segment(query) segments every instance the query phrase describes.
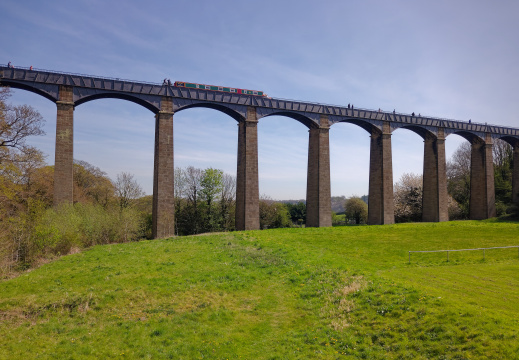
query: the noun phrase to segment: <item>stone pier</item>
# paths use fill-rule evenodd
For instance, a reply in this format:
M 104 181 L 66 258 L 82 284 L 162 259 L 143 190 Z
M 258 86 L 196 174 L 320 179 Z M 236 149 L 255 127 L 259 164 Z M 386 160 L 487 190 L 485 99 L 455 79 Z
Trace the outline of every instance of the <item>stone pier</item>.
M 174 221 L 174 169 L 173 146 L 173 118 L 174 114 L 173 109 L 172 98 L 162 97 L 160 110 L 155 116 L 155 137 L 154 160 L 153 200 L 152 217 L 152 234 L 153 238 L 161 238 L 171 236 L 175 234 Z
M 389 224 L 394 224 L 393 184 L 392 163 L 391 140 L 390 122 L 384 122 L 382 132 L 373 126 L 371 134 L 370 157 L 369 188 L 368 203 L 368 224 L 372 225 Z
M 306 202 L 307 206 L 306 227 L 325 227 L 332 226 L 331 201 L 330 168 L 329 135 L 329 124 L 327 115 L 320 115 L 320 128 L 310 128 L 309 133 L 308 167 L 307 182 L 307 191 Z
M 422 217 L 423 222 L 440 222 L 449 220 L 448 211 L 448 200 L 446 170 L 445 143 L 444 131 L 440 127 L 437 138 L 431 134 L 427 134 L 424 139 L 424 157 L 423 180 Z
M 492 150 L 493 146 L 493 142 L 490 134 L 486 134 L 485 140 L 474 137 L 471 143 L 472 150 L 471 153 L 471 169 L 470 198 L 469 213 L 470 219 L 478 220 L 496 217 L 494 180 L 493 157 Z
M 236 198 L 236 209 L 235 222 L 236 230 L 252 230 L 259 229 L 260 225 L 259 218 L 259 191 L 258 168 L 258 160 L 257 115 L 255 107 L 248 107 L 246 120 L 239 122 L 238 138 L 237 171 Z
M 59 88 L 59 99 L 56 103 L 57 107 L 56 137 L 55 156 L 54 181 L 54 206 L 58 206 L 61 204 L 73 202 L 73 116 L 74 112 L 73 89 L 69 86 L 61 85 Z

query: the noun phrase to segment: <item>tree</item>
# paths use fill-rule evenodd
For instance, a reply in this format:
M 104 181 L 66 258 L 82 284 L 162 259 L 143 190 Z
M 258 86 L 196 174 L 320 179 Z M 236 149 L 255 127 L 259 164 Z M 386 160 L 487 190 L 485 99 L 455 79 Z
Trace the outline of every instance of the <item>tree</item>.
M 471 164 L 471 156 L 472 148 L 470 142 L 465 142 L 460 145 L 451 158 L 447 163 L 447 168 L 448 192 L 458 204 L 461 211 L 461 218 L 468 218 L 469 212 L 470 188 Z M 511 210 L 512 201 L 511 197 L 512 183 L 512 178 L 513 154 L 512 147 L 504 141 L 498 139 L 494 142 L 493 149 L 495 191 L 497 214 L 502 215 Z
M 7 161 L 17 161 L 22 160 L 14 155 L 20 153 L 30 157 L 33 154 L 40 154 L 41 152 L 26 144 L 26 140 L 30 136 L 44 135 L 43 126 L 45 121 L 38 111 L 27 105 L 14 106 L 5 102 L 11 95 L 10 89 L 6 88 L 0 88 L 0 163 Z
M 286 206 L 289 212 L 291 220 L 293 224 L 301 225 L 306 222 L 306 204 L 302 201 L 300 201 L 295 204 L 293 204 L 287 203 Z
M 98 204 L 106 208 L 109 204 L 114 199 L 115 191 L 114 185 L 109 178 L 106 173 L 99 168 L 88 163 L 89 162 L 78 160 L 74 160 L 74 197 L 75 202 L 90 202 L 94 204 Z
M 497 215 L 502 215 L 513 212 L 512 205 L 512 188 L 513 166 L 513 149 L 511 145 L 502 140 L 499 139 L 494 142 L 493 149 L 494 173 L 495 194 Z
M 360 197 L 354 196 L 347 199 L 345 203 L 345 212 L 346 218 L 354 220 L 356 224 L 366 223 L 368 214 L 368 206 Z
M 227 174 L 223 174 L 222 181 L 222 186 L 220 196 L 219 208 L 220 214 L 221 228 L 225 230 L 235 230 L 235 207 L 236 179 L 234 176 Z
M 471 144 L 468 142 L 463 142 L 454 153 L 451 158 L 447 163 L 446 171 L 447 173 L 447 184 L 448 192 L 458 204 L 461 210 L 460 214 L 461 218 L 468 218 L 469 212 L 470 184 L 471 149 Z
M 290 217 L 288 210 L 285 204 L 278 202 L 273 201 L 273 200 L 266 196 L 262 196 L 259 202 L 260 226 L 261 229 L 290 227 L 291 224 Z
M 144 192 L 140 186 L 134 178 L 132 174 L 124 172 L 118 174 L 114 183 L 116 197 L 118 198 L 120 208 L 123 209 L 128 208 L 132 203 L 132 201 L 144 195 Z
M 204 202 L 204 231 L 210 232 L 220 230 L 220 224 L 219 213 L 215 204 L 223 188 L 223 170 L 208 168 L 203 171 L 201 181 L 201 197 Z
M 395 222 L 415 222 L 421 220 L 422 212 L 423 180 L 423 176 L 410 173 L 404 173 L 398 182 L 394 186 L 394 202 Z

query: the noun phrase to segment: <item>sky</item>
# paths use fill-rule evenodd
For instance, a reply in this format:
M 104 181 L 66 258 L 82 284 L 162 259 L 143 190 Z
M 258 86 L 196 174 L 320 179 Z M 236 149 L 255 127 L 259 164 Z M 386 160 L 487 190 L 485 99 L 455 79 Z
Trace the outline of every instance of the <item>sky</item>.
M 89 0 L 61 1 L 25 1 L 1 0 L 0 5 L 0 31 L 3 35 L 0 50 L 0 63 L 50 70 L 159 83 L 167 79 L 260 90 L 273 97 L 340 105 L 353 104 L 357 107 L 426 115 L 443 118 L 519 127 L 517 107 L 519 103 L 519 50 L 517 46 L 519 1 L 441 0 L 433 1 L 411 0 L 319 0 L 216 1 L 212 0 L 126 1 Z M 74 111 L 74 158 L 86 161 L 102 169 L 113 179 L 121 172 L 132 173 L 148 195 L 152 193 L 153 171 L 154 115 L 148 110 L 126 100 L 102 99 L 79 105 Z M 258 126 L 259 179 L 260 195 L 274 199 L 304 199 L 306 195 L 308 128 L 288 117 L 272 116 L 260 120 Z M 218 168 L 235 176 L 238 128 L 235 120 L 215 110 L 196 108 L 174 114 L 174 161 L 176 167 Z M 369 152 L 369 134 L 355 125 L 339 123 L 330 128 L 331 187 L 333 197 L 368 194 Z M 405 173 L 423 174 L 423 139 L 407 129 L 397 129 L 392 136 L 393 174 L 395 183 Z M 30 104 L 45 117 L 45 136 L 31 138 L 29 142 L 44 151 L 48 165 L 54 163 L 56 104 L 25 90 L 15 90 L 10 100 L 14 104 Z M 448 158 L 464 140 L 456 135 L 448 135 L 446 149 Z

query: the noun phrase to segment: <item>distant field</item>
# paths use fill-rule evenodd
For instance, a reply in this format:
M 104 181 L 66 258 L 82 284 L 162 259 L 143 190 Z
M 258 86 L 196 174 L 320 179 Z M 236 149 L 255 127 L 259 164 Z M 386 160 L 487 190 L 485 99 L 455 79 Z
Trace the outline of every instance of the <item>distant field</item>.
M 519 257 L 517 249 L 488 250 L 484 261 L 480 252 L 451 253 L 448 262 L 445 254 L 414 254 L 408 265 L 408 251 L 519 245 L 519 223 L 490 220 L 424 224 L 294 229 L 279 229 L 176 238 L 96 247 L 82 253 L 67 256 L 16 278 L 0 282 L 0 359 L 329 359 L 355 358 L 372 359 L 519 359 Z

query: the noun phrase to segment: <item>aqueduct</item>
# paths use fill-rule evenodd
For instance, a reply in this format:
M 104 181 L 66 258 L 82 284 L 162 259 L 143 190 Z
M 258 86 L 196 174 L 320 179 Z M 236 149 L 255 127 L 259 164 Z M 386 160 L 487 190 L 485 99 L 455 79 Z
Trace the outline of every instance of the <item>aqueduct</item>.
M 471 165 L 470 213 L 471 219 L 483 219 L 495 216 L 495 202 L 492 148 L 494 139 L 503 139 L 512 145 L 514 155 L 512 200 L 519 204 L 519 129 L 444 119 L 320 104 L 198 89 L 187 89 L 164 84 L 155 84 L 56 72 L 0 66 L 0 85 L 32 91 L 56 103 L 57 111 L 54 185 L 54 205 L 73 201 L 73 139 L 74 107 L 89 101 L 104 98 L 119 98 L 139 104 L 155 114 L 155 139 L 153 195 L 153 238 L 173 235 L 174 209 L 173 117 L 176 112 L 195 107 L 211 108 L 227 114 L 238 122 L 238 147 L 236 201 L 236 228 L 240 230 L 259 229 L 258 147 L 257 124 L 261 118 L 274 115 L 283 115 L 300 122 L 309 128 L 307 187 L 307 227 L 331 226 L 331 208 L 329 130 L 334 123 L 345 122 L 360 126 L 370 134 L 369 207 L 368 224 L 394 224 L 391 134 L 396 128 L 408 128 L 424 138 L 423 207 L 422 221 L 436 222 L 448 220 L 445 139 L 449 134 L 457 134 L 468 140 L 472 146 Z

